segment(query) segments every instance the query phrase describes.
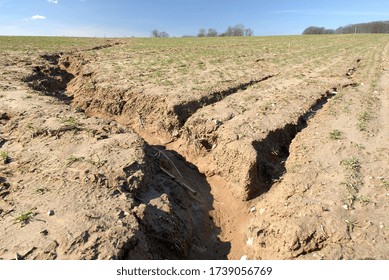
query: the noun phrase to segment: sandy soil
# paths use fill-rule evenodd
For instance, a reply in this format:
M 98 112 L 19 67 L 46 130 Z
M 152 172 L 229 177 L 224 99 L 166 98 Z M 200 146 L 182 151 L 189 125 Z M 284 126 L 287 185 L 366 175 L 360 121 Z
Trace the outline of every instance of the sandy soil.
M 185 165 L 183 161 L 172 152 L 167 151 L 162 147 L 150 146 L 129 127 L 116 122 L 88 116 L 79 109 L 70 107 L 62 91 L 62 79 L 57 83 L 54 79 L 49 82 L 56 90 L 45 95 L 31 90 L 19 79 L 24 73 L 13 72 L 1 82 L 7 84 L 0 93 L 1 139 L 2 162 L 0 166 L 1 198 L 0 211 L 1 219 L 0 226 L 1 236 L 0 257 L 4 259 L 179 259 L 183 258 L 204 259 L 225 259 L 229 250 L 229 243 L 219 241 L 218 234 L 220 230 L 209 218 L 209 213 L 212 209 L 208 184 L 203 176 L 189 168 L 183 168 L 179 171 L 196 181 L 199 188 L 196 195 L 189 192 L 177 181 L 160 171 L 161 165 L 169 172 L 174 173 L 171 162 L 176 162 L 176 166 Z M 18 64 L 18 69 L 28 72 L 29 63 L 23 67 Z M 53 71 L 62 75 L 62 71 Z
M 1 258 L 70 259 L 238 259 L 245 255 L 250 259 L 387 259 L 388 220 L 389 162 L 388 75 L 389 45 L 386 37 L 336 36 L 332 40 L 287 38 L 279 38 L 266 45 L 266 41 L 238 42 L 233 39 L 235 54 L 216 41 L 197 45 L 166 41 L 149 49 L 143 41 L 126 41 L 107 44 L 100 47 L 48 55 L 20 61 L 8 54 L 7 61 L 16 61 L 15 66 L 5 64 L 0 96 L 1 130 L 0 149 L 10 155 L 1 166 L 0 230 L 4 233 L 0 254 Z

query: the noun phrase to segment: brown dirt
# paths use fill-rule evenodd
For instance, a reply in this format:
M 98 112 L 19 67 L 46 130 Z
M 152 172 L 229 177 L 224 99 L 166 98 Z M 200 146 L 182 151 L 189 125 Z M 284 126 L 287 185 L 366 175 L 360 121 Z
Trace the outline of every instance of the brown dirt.
M 34 70 L 24 80 L 35 90 L 43 92 L 45 96 L 27 93 L 25 85 L 16 83 L 17 74 L 10 80 L 13 88 L 4 88 L 0 96 L 2 113 L 1 148 L 11 154 L 11 162 L 3 164 L 0 174 L 4 191 L 1 226 L 5 242 L 0 257 L 11 258 L 17 254 L 26 258 L 127 258 L 238 259 L 245 255 L 250 259 L 388 259 L 388 185 L 389 180 L 388 135 L 388 40 L 383 37 L 366 49 L 350 47 L 361 38 L 340 36 L 325 45 L 305 46 L 299 49 L 264 54 L 259 60 L 248 54 L 250 61 L 241 72 L 228 57 L 223 65 L 226 76 L 235 68 L 236 78 L 221 81 L 214 75 L 216 67 L 206 60 L 192 75 L 207 82 L 210 88 L 203 90 L 193 90 L 193 78 L 178 74 L 179 68 L 169 67 L 163 75 L 170 78 L 168 87 L 152 80 L 147 71 L 157 71 L 154 66 L 145 70 L 134 67 L 137 53 L 129 53 L 132 42 L 67 53 L 40 62 L 38 67 L 19 67 Z M 30 210 L 35 214 L 27 226 L 13 225 L 18 212 Z M 163 54 L 182 53 L 184 49 L 168 47 Z M 143 51 L 140 55 L 146 62 L 156 54 Z M 45 194 L 33 194 L 40 185 Z M 320 54 L 305 59 L 305 53 Z M 55 212 L 51 217 L 45 213 L 50 210 Z M 200 47 L 198 53 L 209 51 Z M 35 232 L 26 236 L 24 230 Z M 281 62 L 274 62 L 278 55 Z
M 0 212 L 0 227 L 1 235 L 0 258 L 7 259 L 178 259 L 184 258 L 203 259 L 225 259 L 229 249 L 229 244 L 218 239 L 219 228 L 208 217 L 212 207 L 210 188 L 204 177 L 195 170 L 180 168 L 185 165 L 173 152 L 165 151 L 162 147 L 150 146 L 129 127 L 115 122 L 88 116 L 78 109 L 74 109 L 64 103 L 63 91 L 62 79 L 53 78 L 49 84 L 39 76 L 42 86 L 52 85 L 56 91 L 44 91 L 48 96 L 31 91 L 13 74 L 12 89 L 0 93 L 1 137 L 1 151 L 6 153 L 8 158 L 0 166 L 1 197 Z M 186 177 L 195 178 L 199 188 L 197 195 L 192 195 L 179 184 L 160 171 L 160 166 L 167 160 L 162 154 L 174 161 Z M 62 75 L 62 70 L 46 72 Z

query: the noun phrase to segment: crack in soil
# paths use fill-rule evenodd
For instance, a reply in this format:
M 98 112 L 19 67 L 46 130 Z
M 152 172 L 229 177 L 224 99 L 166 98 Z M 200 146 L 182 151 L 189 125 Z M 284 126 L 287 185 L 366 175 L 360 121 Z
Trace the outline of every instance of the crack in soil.
M 317 113 L 328 103 L 330 99 L 337 95 L 338 89 L 343 89 L 349 87 L 355 87 L 360 84 L 354 82 L 342 85 L 337 88 L 333 88 L 325 92 L 325 94 L 314 103 L 307 112 L 300 116 L 295 123 L 288 123 L 283 127 L 270 132 L 268 134 L 262 141 L 253 141 L 252 144 L 257 152 L 257 162 L 250 172 L 252 175 L 253 181 L 246 187 L 248 194 L 248 200 L 258 197 L 270 190 L 274 183 L 280 181 L 286 172 L 285 164 L 290 154 L 289 149 L 292 142 L 296 137 L 298 133 L 302 132 L 309 125 L 309 121 L 314 118 Z
M 257 152 L 257 162 L 250 172 L 254 178 L 250 184 L 246 187 L 248 192 L 248 200 L 255 198 L 269 191 L 275 182 L 279 181 L 286 172 L 285 163 L 289 156 L 289 148 L 292 142 L 302 130 L 308 127 L 308 121 L 313 118 L 316 114 L 330 99 L 336 95 L 335 90 L 329 90 L 319 99 L 313 104 L 307 112 L 299 117 L 296 123 L 288 123 L 283 127 L 270 132 L 268 134 L 262 141 L 253 141 L 252 144 Z
M 238 84 L 240 85 L 233 86 L 226 89 L 213 92 L 208 95 L 196 100 L 194 100 L 177 105 L 173 107 L 173 112 L 177 117 L 181 127 L 183 127 L 188 119 L 200 109 L 207 106 L 214 104 L 221 101 L 227 97 L 236 93 L 247 90 L 251 86 L 258 84 L 274 77 L 276 75 L 269 75 L 262 78 L 249 81 L 249 82 Z

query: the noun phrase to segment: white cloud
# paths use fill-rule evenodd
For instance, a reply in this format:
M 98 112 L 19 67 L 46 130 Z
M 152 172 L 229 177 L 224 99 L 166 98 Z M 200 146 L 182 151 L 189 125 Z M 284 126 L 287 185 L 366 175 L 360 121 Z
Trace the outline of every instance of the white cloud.
M 25 18 L 24 21 L 40 20 L 42 20 L 46 19 L 46 17 L 41 15 L 34 15 L 28 18 Z
M 35 15 L 31 17 L 31 20 L 43 20 L 47 18 L 44 16 L 39 15 Z
M 48 3 L 57 4 L 58 4 L 58 0 L 47 0 Z

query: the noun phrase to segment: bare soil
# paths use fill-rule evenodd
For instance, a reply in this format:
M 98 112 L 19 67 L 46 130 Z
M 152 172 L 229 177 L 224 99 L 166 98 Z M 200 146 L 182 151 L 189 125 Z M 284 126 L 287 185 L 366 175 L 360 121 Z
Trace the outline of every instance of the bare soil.
M 24 58 L 4 53 L 0 98 L 1 133 L 0 148 L 7 156 L 0 165 L 1 195 L 0 214 L 1 258 L 56 259 L 238 259 L 245 255 L 248 259 L 389 259 L 389 251 L 386 245 L 389 235 L 388 205 L 389 193 L 389 92 L 389 45 L 387 37 L 341 36 L 319 37 L 305 41 L 300 38 L 274 38 L 272 42 L 231 40 L 228 47 L 218 41 L 200 42 L 162 41 L 150 48 L 144 41 L 124 40 L 88 48 Z

